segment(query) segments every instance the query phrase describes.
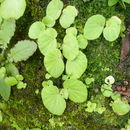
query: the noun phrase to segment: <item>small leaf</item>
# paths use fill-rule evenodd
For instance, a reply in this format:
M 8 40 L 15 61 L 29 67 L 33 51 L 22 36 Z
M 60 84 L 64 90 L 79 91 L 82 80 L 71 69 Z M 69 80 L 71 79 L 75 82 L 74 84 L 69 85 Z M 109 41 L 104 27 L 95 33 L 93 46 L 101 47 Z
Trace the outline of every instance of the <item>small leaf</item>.
M 44 17 L 43 16 L 42 22 L 48 27 L 53 27 L 55 24 L 55 20 L 48 16 Z
M 24 0 L 5 0 L 1 3 L 0 10 L 0 16 L 1 16 L 5 19 L 13 18 L 16 19 L 20 18 L 23 14 L 25 10 L 26 6 L 26 1 Z M 13 4 L 13 9 L 12 7 Z
M 13 77 L 9 76 L 11 77 L 7 77 L 6 76 L 5 81 L 9 86 L 13 86 L 17 84 L 18 82 L 15 77 Z
M 75 18 L 76 17 L 78 13 L 77 9 L 73 6 L 68 6 L 63 10 L 63 14 L 62 14 L 60 19 L 60 23 L 63 28 L 67 28 L 71 26 L 70 25 L 74 22 Z
M 5 82 L 3 78 L 0 78 L 0 95 L 1 95 L 3 99 L 7 101 L 9 99 L 11 91 L 11 87 Z
M 15 46 L 15 47 L 10 50 L 10 55 L 9 56 L 14 62 L 18 62 L 24 60 L 25 61 L 26 60 L 31 56 L 32 56 L 35 51 L 36 51 L 37 47 L 36 43 L 32 41 L 26 40 L 22 41 L 19 41 Z
M 87 100 L 87 98 L 88 92 L 86 87 L 85 84 L 84 84 L 80 81 L 79 80 L 69 79 L 70 80 L 66 80 L 63 84 L 63 87 L 68 90 L 69 95 L 69 99 L 73 101 L 73 102 L 80 103 L 81 103 Z
M 71 34 L 66 34 L 65 38 L 64 36 L 64 39 L 63 43 L 64 41 L 63 46 L 63 54 L 65 58 L 69 60 L 73 60 L 77 57 L 79 53 L 79 49 L 78 42 L 75 36 Z
M 66 30 L 66 34 L 73 34 L 75 37 L 77 34 L 77 29 L 75 27 L 71 27 L 67 29 Z
M 2 24 L 1 23 L 0 32 L 0 45 L 2 45 L 4 49 L 5 48 L 7 47 L 7 43 L 9 43 L 11 39 L 14 34 L 16 25 L 15 24 L 15 20 L 14 19 L 10 19 L 8 20 L 4 20 Z
M 52 0 L 48 5 L 46 11 L 46 15 L 50 17 L 55 20 L 58 19 L 61 13 L 63 6 L 63 2 L 60 0 Z
M 45 30 L 45 26 L 42 22 L 38 21 L 36 22 L 34 22 L 29 29 L 29 34 L 28 32 L 29 37 L 33 39 L 37 39 L 40 33 Z
M 117 39 L 119 36 L 121 28 L 121 20 L 117 17 L 115 16 L 111 18 L 106 22 L 106 26 L 103 31 L 103 35 L 105 38 L 107 40 L 111 42 Z
M 108 0 L 108 5 L 111 6 L 115 5 L 118 1 L 119 3 L 119 0 Z
M 42 90 L 41 94 L 43 103 L 48 110 L 53 114 L 58 115 L 62 115 L 66 107 L 66 103 L 64 99 L 59 93 L 59 91 L 57 87 L 53 86 L 47 86 L 49 87 L 44 87 Z
M 103 30 L 105 23 L 105 18 L 101 15 L 94 15 L 90 17 L 87 21 L 84 28 L 84 35 L 86 39 L 91 40 L 97 39 L 101 34 Z
M 60 50 L 56 49 L 53 49 L 49 51 L 45 56 L 44 60 L 44 64 L 46 68 L 46 70 L 50 73 L 52 77 L 57 78 L 63 73 L 64 69 L 64 63 L 62 59 L 62 56 Z
M 19 75 L 19 72 L 15 65 L 11 63 L 9 63 L 5 65 L 6 71 L 7 71 L 7 75 L 13 76 L 16 77 L 14 76 Z
M 68 76 L 69 74 L 71 79 L 72 78 L 77 79 L 81 77 L 81 76 L 85 71 L 87 67 L 87 59 L 85 55 L 83 55 L 85 54 L 80 51 L 79 54 L 74 60 L 70 61 L 68 60 L 66 64 L 66 72 Z
M 38 42 L 38 46 L 40 50 L 43 55 L 47 55 L 46 54 L 48 51 L 57 47 L 57 41 L 56 40 L 57 34 L 56 30 L 52 28 L 48 28 L 48 29 L 44 31 L 39 35 Z
M 77 41 L 78 39 L 79 48 L 84 49 L 87 47 L 88 43 L 87 39 L 81 34 L 79 36 L 78 34 Z

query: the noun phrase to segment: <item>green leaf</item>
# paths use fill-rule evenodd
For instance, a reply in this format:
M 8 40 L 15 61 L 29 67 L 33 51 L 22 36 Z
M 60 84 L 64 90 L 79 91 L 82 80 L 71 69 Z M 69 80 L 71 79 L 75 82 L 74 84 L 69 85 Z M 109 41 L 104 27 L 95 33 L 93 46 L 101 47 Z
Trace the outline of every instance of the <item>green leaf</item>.
M 87 59 L 85 55 L 83 55 L 85 54 L 80 51 L 78 56 L 73 60 L 72 61 L 68 60 L 67 59 L 66 68 L 66 73 L 71 76 L 69 77 L 72 78 L 77 79 L 81 77 L 81 76 L 85 71 L 87 67 Z
M 7 43 L 9 43 L 13 35 L 14 35 L 16 25 L 15 27 L 15 20 L 14 19 L 10 19 L 8 20 L 4 20 L 0 28 L 0 45 L 2 45 L 4 49 L 5 48 L 7 47 Z
M 5 67 L 1 67 L 0 70 L 0 78 L 4 78 L 6 74 L 6 68 Z
M 66 30 L 66 34 L 73 34 L 75 37 L 77 34 L 77 29 L 75 27 L 71 27 L 67 29 Z
M 25 10 L 26 6 L 26 1 L 24 0 L 4 0 L 1 5 L 0 8 L 0 16 L 1 16 L 5 19 L 14 18 L 15 19 L 19 19 L 23 14 Z
M 37 46 L 35 42 L 27 40 L 22 40 L 24 41 L 20 41 L 14 46 L 15 47 L 10 50 L 10 54 L 9 57 L 15 62 L 23 61 L 24 59 L 24 61 L 28 59 L 29 57 L 33 55 L 37 48 Z
M 81 81 L 73 79 L 68 79 L 70 80 L 66 80 L 63 84 L 63 87 L 68 90 L 69 95 L 69 99 L 73 101 L 73 102 L 80 103 L 81 103 L 87 100 L 87 98 L 88 92 L 86 87 L 85 84 L 84 85 Z
M 52 28 L 48 28 L 48 29 L 44 31 L 39 35 L 38 42 L 38 46 L 40 50 L 43 55 L 47 55 L 46 54 L 48 51 L 57 47 L 57 39 L 56 41 L 57 34 L 56 30 Z
M 117 39 L 119 36 L 121 28 L 121 21 L 118 17 L 114 16 L 113 17 L 109 19 L 106 23 L 106 26 L 103 31 L 103 35 L 105 38 L 107 40 L 111 42 Z
M 11 87 L 5 82 L 3 78 L 0 78 L 0 95 L 1 95 L 3 99 L 7 101 L 9 99 L 11 91 Z
M 19 72 L 15 65 L 11 63 L 9 63 L 5 65 L 6 71 L 7 71 L 7 75 L 13 76 L 16 77 L 14 76 L 19 75 Z
M 61 13 L 63 6 L 63 2 L 60 0 L 52 0 L 48 5 L 46 11 L 46 15 L 50 17 L 55 20 L 58 19 Z
M 67 28 L 71 26 L 70 25 L 74 22 L 75 18 L 78 14 L 78 13 L 77 9 L 73 6 L 67 6 L 63 11 L 63 12 L 60 18 L 60 24 L 63 28 Z
M 83 36 L 85 35 L 80 34 L 79 36 L 78 34 L 77 41 L 78 39 L 79 48 L 84 49 L 87 47 L 88 43 L 87 39 Z
M 45 30 L 45 26 L 42 22 L 38 21 L 36 22 L 35 22 L 30 26 L 28 36 L 29 34 L 29 37 L 33 39 L 37 39 L 38 38 L 40 33 Z
M 45 56 L 44 60 L 44 64 L 46 68 L 46 70 L 50 73 L 52 77 L 57 78 L 63 73 L 64 69 L 64 63 L 62 59 L 62 56 L 60 50 L 56 49 L 53 49 L 49 51 Z
M 127 114 L 130 110 L 130 105 L 126 102 L 122 101 L 119 99 L 115 100 L 112 104 L 112 107 L 113 111 L 119 115 L 123 115 Z
M 113 86 L 109 84 L 107 85 L 108 84 L 103 84 L 101 87 L 101 91 L 105 97 L 110 97 L 113 93 L 113 91 L 111 87 Z
M 53 27 L 55 24 L 55 20 L 48 16 L 44 17 L 43 16 L 42 22 L 48 27 Z
M 115 5 L 118 1 L 119 3 L 119 0 L 108 0 L 108 5 L 111 6 Z
M 130 4 L 130 0 L 121 0 L 124 2 Z
M 42 90 L 41 94 L 43 103 L 48 110 L 53 114 L 58 115 L 62 115 L 66 107 L 66 103 L 64 99 L 59 93 L 59 91 L 57 87 L 53 86 L 48 86 L 50 87 L 44 87 Z
M 18 82 L 15 77 L 13 77 L 9 76 L 11 77 L 7 77 L 6 76 L 5 81 L 9 86 L 13 86 L 17 84 Z
M 64 41 L 63 46 L 63 54 L 65 58 L 69 60 L 73 60 L 77 57 L 79 53 L 79 49 L 78 42 L 75 36 L 71 34 L 66 34 L 65 38 L 64 36 L 64 39 L 63 43 Z
M 86 39 L 91 40 L 97 39 L 101 34 L 103 30 L 105 23 L 105 18 L 101 15 L 97 14 L 99 15 L 94 15 L 89 18 L 86 23 L 84 29 L 84 35 Z

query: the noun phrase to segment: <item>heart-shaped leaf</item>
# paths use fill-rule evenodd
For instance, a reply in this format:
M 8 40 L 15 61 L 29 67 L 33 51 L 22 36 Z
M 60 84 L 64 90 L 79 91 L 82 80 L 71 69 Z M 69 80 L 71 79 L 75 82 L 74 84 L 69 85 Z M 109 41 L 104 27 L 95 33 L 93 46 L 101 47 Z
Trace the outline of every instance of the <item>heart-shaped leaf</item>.
M 56 40 L 57 34 L 56 30 L 52 28 L 48 28 L 48 29 L 44 31 L 41 33 L 40 34 L 38 40 L 38 46 L 40 50 L 43 55 L 47 55 L 46 54 L 49 50 L 57 47 L 57 41 Z
M 33 39 L 37 39 L 38 38 L 40 33 L 45 30 L 45 26 L 42 22 L 38 21 L 36 22 L 34 22 L 29 29 L 29 34 L 28 32 L 29 37 Z
M 49 87 L 44 87 L 42 90 L 41 94 L 43 103 L 48 110 L 53 114 L 58 115 L 62 115 L 66 107 L 66 103 L 64 99 L 59 93 L 59 91 L 57 87 L 55 86 L 47 86 Z
M 81 76 L 85 71 L 87 67 L 87 59 L 85 55 L 80 51 L 78 56 L 73 60 L 71 61 L 67 60 L 66 67 L 66 73 L 72 77 L 70 78 L 72 78 L 76 79 L 81 77 Z
M 46 68 L 46 69 L 51 75 L 52 76 L 56 78 L 57 78 L 63 73 L 64 69 L 64 63 L 62 59 L 62 56 L 60 50 L 56 49 L 53 49 L 49 51 L 48 52 L 45 56 L 44 60 L 44 64 Z
M 69 95 L 69 99 L 73 101 L 74 102 L 78 103 L 82 103 L 82 102 L 86 101 L 88 93 L 87 89 L 85 85 L 85 83 L 84 85 L 81 81 L 74 79 L 68 79 L 70 80 L 66 80 L 63 84 L 63 87 L 68 90 Z

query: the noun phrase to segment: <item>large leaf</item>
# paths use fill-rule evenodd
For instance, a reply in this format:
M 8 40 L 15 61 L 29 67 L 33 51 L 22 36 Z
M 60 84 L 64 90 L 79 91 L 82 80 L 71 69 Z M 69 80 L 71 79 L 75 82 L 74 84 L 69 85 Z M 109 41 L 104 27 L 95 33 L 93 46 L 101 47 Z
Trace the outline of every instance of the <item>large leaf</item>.
M 5 19 L 13 18 L 16 19 L 20 18 L 23 14 L 25 10 L 26 6 L 26 1 L 24 0 L 4 0 L 1 5 L 0 8 L 0 16 L 1 16 Z
M 63 13 L 60 19 L 60 23 L 63 28 L 67 28 L 71 26 L 70 25 L 74 22 L 75 18 L 76 17 L 78 13 L 77 9 L 73 6 L 67 6 L 63 11 Z
M 63 6 L 63 2 L 60 0 L 52 0 L 48 5 L 47 7 L 46 14 L 48 16 L 55 20 L 58 19 L 61 13 Z
M 109 19 L 106 23 L 106 26 L 103 31 L 103 34 L 106 40 L 111 41 L 112 41 L 116 40 L 119 36 L 121 28 L 121 21 L 118 17 L 114 16 L 113 17 Z
M 36 22 L 34 22 L 31 26 L 29 30 L 29 34 L 28 32 L 29 37 L 33 39 L 37 39 L 38 38 L 40 33 L 45 30 L 45 26 L 42 22 L 38 21 Z
M 119 0 L 108 0 L 108 5 L 111 6 L 115 5 L 118 1 L 119 3 Z
M 66 34 L 65 38 L 64 36 L 64 40 L 63 43 L 64 41 L 63 46 L 63 54 L 66 59 L 71 60 L 75 59 L 79 53 L 79 49 L 78 42 L 76 38 L 77 37 L 72 34 Z
M 0 95 L 1 95 L 3 99 L 7 101 L 9 99 L 11 91 L 11 87 L 5 82 L 3 78 L 0 78 Z
M 0 46 L 1 44 L 3 48 L 6 48 L 7 47 L 7 43 L 9 43 L 13 35 L 14 35 L 16 25 L 15 27 L 15 20 L 14 19 L 10 19 L 8 20 L 4 20 L 2 24 L 1 23 L 0 32 Z
M 66 107 L 66 103 L 64 99 L 59 93 L 59 91 L 57 87 L 53 86 L 47 86 L 49 87 L 44 87 L 42 90 L 41 94 L 43 103 L 48 110 L 52 113 L 56 115 L 62 115 L 62 114 L 64 111 Z
M 49 50 L 57 47 L 57 41 L 56 40 L 57 34 L 56 30 L 52 28 L 48 28 L 48 29 L 44 31 L 41 33 L 40 34 L 38 40 L 38 46 L 40 50 L 43 55 L 47 55 L 46 54 Z
M 84 28 L 84 35 L 86 39 L 91 40 L 97 39 L 101 34 L 103 30 L 105 23 L 105 18 L 101 15 L 94 15 L 90 17 L 87 21 Z
M 60 50 L 56 49 L 53 49 L 49 51 L 45 56 L 44 60 L 44 64 L 46 68 L 46 69 L 51 75 L 52 76 L 56 78 L 57 78 L 63 73 L 64 69 L 64 63 L 62 59 L 62 56 Z
M 63 87 L 67 89 L 69 94 L 69 99 L 73 101 L 74 102 L 78 103 L 82 103 L 82 102 L 86 101 L 88 93 L 87 89 L 85 85 L 85 83 L 84 85 L 81 81 L 73 79 L 68 79 L 70 80 L 66 80 L 63 84 Z
M 75 59 L 71 61 L 67 60 L 66 67 L 66 73 L 72 77 L 70 78 L 72 78 L 76 79 L 81 77 L 81 76 L 85 71 L 87 67 L 87 59 L 85 55 L 81 52 L 79 52 L 79 54 Z
M 9 56 L 14 62 L 18 62 L 24 60 L 25 61 L 26 60 L 31 56 L 32 56 L 35 51 L 36 51 L 37 47 L 36 43 L 32 41 L 26 40 L 22 40 L 24 41 L 19 41 L 15 46 L 15 47 L 10 50 L 10 55 Z

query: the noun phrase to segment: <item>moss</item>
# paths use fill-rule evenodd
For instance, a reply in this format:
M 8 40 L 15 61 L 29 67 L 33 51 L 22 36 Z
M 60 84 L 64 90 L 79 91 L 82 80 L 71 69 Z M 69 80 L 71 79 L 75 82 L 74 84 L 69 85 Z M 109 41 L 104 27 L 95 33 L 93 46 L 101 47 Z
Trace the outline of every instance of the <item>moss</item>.
M 45 69 L 43 65 L 43 57 L 38 50 L 34 56 L 29 59 L 28 61 L 20 63 L 17 65 L 21 73 L 24 77 L 28 85 L 26 89 L 18 90 L 14 87 L 12 89 L 11 99 L 7 102 L 1 103 L 7 107 L 1 108 L 3 115 L 4 120 L 0 125 L 0 129 L 13 130 L 19 127 L 23 130 L 27 128 L 40 128 L 44 130 L 54 130 L 75 129 L 79 130 L 83 129 L 92 130 L 90 129 L 97 130 L 111 130 L 118 129 L 121 125 L 123 126 L 128 118 L 128 115 L 120 117 L 113 113 L 111 109 L 108 105 L 110 101 L 94 93 L 94 87 L 99 88 L 104 81 L 105 77 L 109 75 L 113 75 L 119 82 L 125 77 L 125 74 L 116 67 L 119 65 L 120 45 L 121 38 L 112 43 L 108 42 L 101 36 L 99 39 L 93 41 L 89 41 L 89 44 L 87 48 L 84 52 L 88 58 L 88 68 L 86 72 L 81 79 L 83 80 L 85 76 L 91 77 L 95 77 L 95 82 L 93 86 L 89 90 L 89 95 L 88 99 L 90 99 L 91 95 L 95 95 L 92 101 L 98 101 L 98 102 L 102 101 L 102 104 L 106 106 L 108 110 L 104 114 L 100 115 L 96 113 L 89 114 L 85 112 L 86 103 L 82 104 L 76 104 L 67 100 L 67 107 L 64 114 L 61 116 L 55 116 L 49 113 L 45 107 L 43 106 L 40 94 L 35 94 L 35 89 L 41 91 L 42 88 L 41 83 L 44 79 L 45 73 L 46 73 Z M 79 10 L 79 14 L 75 23 L 74 24 L 78 29 L 79 32 L 83 32 L 83 27 L 87 18 L 95 14 L 101 14 L 108 18 L 114 15 L 116 15 L 123 19 L 124 15 L 124 10 L 119 6 L 107 7 L 107 0 L 90 0 L 85 3 L 81 0 L 64 0 L 65 6 L 69 4 L 74 5 Z M 27 8 L 25 14 L 22 18 L 17 21 L 17 28 L 16 33 L 12 41 L 12 45 L 18 41 L 24 39 L 28 39 L 28 31 L 29 27 L 33 22 L 37 20 L 41 20 L 45 14 L 45 10 L 46 6 L 50 0 L 27 0 Z M 58 37 L 59 42 L 61 42 L 65 32 L 66 31 L 56 24 L 56 30 L 62 35 Z M 62 80 L 58 79 L 55 83 L 60 86 Z

